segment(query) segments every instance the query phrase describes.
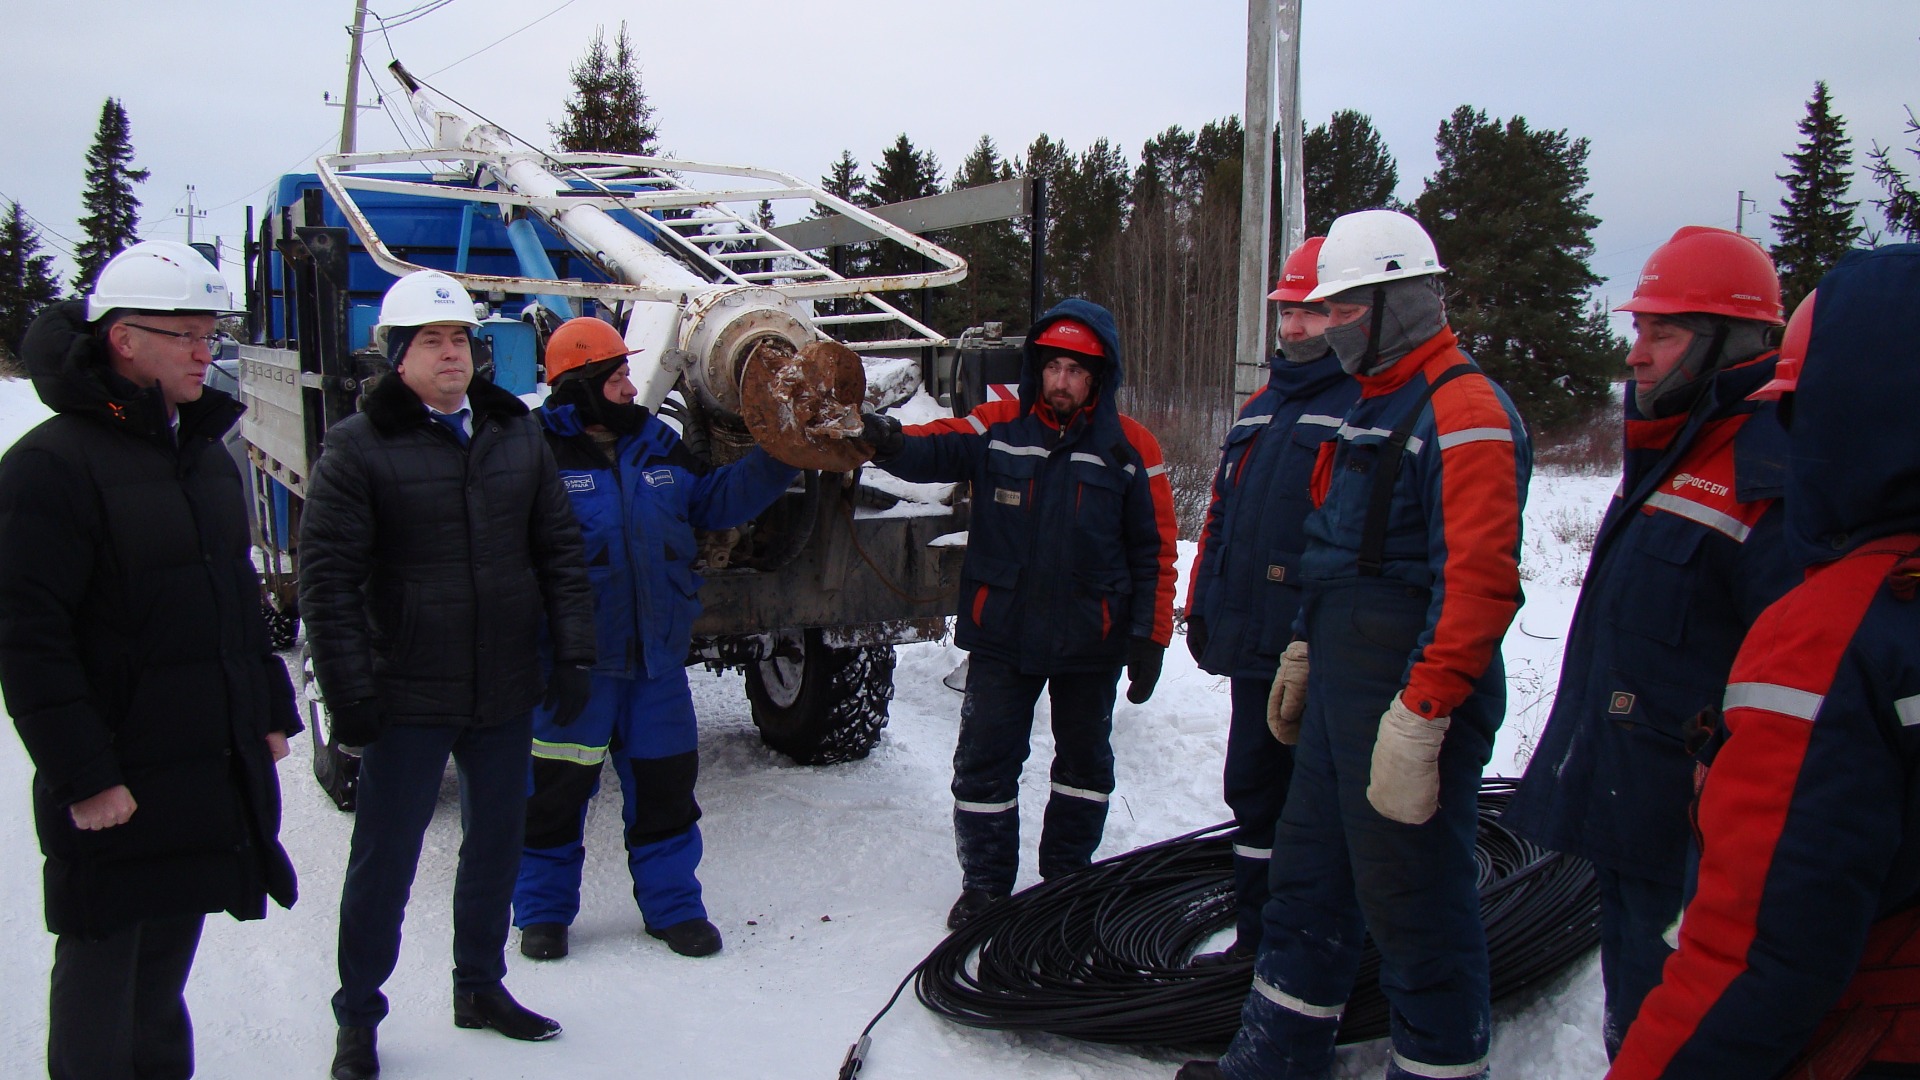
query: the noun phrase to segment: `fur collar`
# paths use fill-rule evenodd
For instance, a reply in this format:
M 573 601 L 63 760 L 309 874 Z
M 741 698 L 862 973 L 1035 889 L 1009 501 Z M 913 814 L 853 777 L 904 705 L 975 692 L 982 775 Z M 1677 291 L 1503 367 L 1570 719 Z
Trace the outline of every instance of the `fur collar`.
M 416 394 L 393 372 L 380 375 L 362 401 L 361 409 L 381 434 L 391 434 L 428 421 L 428 410 Z M 489 418 L 506 419 L 529 414 L 529 408 L 514 395 L 476 374 L 467 391 L 468 400 L 475 413 L 474 432 L 478 432 L 481 421 Z

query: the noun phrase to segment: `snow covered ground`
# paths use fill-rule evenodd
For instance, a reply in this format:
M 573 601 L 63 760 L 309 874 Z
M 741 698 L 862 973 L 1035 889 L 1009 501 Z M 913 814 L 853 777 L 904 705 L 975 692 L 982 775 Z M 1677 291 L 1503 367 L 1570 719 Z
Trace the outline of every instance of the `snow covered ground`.
M 394 1010 L 381 1030 L 382 1075 L 391 1079 L 543 1077 L 833 1078 L 847 1047 L 908 970 L 944 936 L 943 917 L 960 884 L 951 844 L 948 784 L 960 696 L 940 682 L 964 656 L 946 643 L 901 648 L 891 723 L 869 760 L 825 768 L 798 767 L 759 744 L 738 675 L 691 674 L 699 711 L 706 901 L 728 944 L 712 959 L 682 959 L 642 934 L 621 858 L 618 799 L 609 786 L 591 810 L 585 894 L 570 959 L 539 965 L 510 953 L 509 987 L 526 1003 L 561 1020 L 566 1034 L 549 1044 L 524 1044 L 450 1025 L 450 884 L 459 835 L 454 787 L 449 779 L 422 858 L 399 969 L 387 988 Z M 283 837 L 302 876 L 300 904 L 251 924 L 210 916 L 189 990 L 202 1078 L 321 1077 L 331 1054 L 335 911 L 351 822 L 313 784 L 305 738 L 281 767 L 287 814 Z M 1156 695 L 1141 707 L 1120 700 L 1114 723 L 1119 778 L 1102 857 L 1225 819 L 1218 787 L 1229 703 L 1226 682 L 1199 671 L 1177 639 Z M 1515 773 L 1549 709 L 1565 630 L 1586 558 L 1578 539 L 1596 524 L 1614 481 L 1610 476 L 1538 476 L 1527 515 L 1527 603 L 1507 640 L 1511 706 L 1491 772 Z M 876 1030 L 863 1076 L 871 1080 L 910 1078 L 1170 1078 L 1182 1057 L 956 1027 L 922 1010 L 908 992 Z M 0 736 L 0 877 L 0 978 L 13 992 L 0 1024 L 0 1076 L 42 1074 L 46 981 L 53 943 L 41 920 L 40 877 L 28 795 L 30 766 L 16 738 Z M 1603 1074 L 1597 962 L 1589 957 L 1538 994 L 1496 1009 L 1493 1071 L 1507 1078 L 1590 1078 Z M 1035 881 L 1033 858 L 1051 748 L 1043 706 L 1023 787 L 1024 886 Z M 0 381 L 0 447 L 46 415 L 26 382 Z M 1341 1077 L 1379 1076 L 1387 1050 L 1380 1042 L 1343 1050 Z

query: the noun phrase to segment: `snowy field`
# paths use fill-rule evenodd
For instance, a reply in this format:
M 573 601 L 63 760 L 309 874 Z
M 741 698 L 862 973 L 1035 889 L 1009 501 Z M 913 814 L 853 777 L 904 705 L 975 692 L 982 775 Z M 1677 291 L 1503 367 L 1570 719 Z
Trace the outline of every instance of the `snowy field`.
M 901 648 L 891 722 L 869 760 L 826 768 L 798 767 L 759 744 L 738 674 L 690 673 L 699 710 L 705 899 L 727 945 L 715 958 L 683 959 L 642 934 L 621 854 L 618 801 L 610 783 L 591 810 L 584 904 L 568 960 L 539 965 L 511 953 L 508 985 L 523 1002 L 562 1021 L 566 1033 L 549 1044 L 522 1044 L 450 1024 L 450 885 L 459 835 L 452 779 L 426 842 L 397 976 L 386 986 L 394 1010 L 379 1032 L 384 1076 L 392 1080 L 660 1077 L 833 1079 L 847 1047 L 905 974 L 944 936 L 943 916 L 958 891 L 947 787 L 961 697 L 941 682 L 965 655 L 944 643 Z M 281 767 L 286 806 L 283 839 L 300 873 L 301 902 L 254 924 L 210 916 L 189 989 L 202 1078 L 322 1077 L 332 1052 L 335 912 L 352 818 L 336 811 L 312 780 L 305 737 Z M 1227 682 L 1199 671 L 1177 638 L 1155 696 L 1144 706 L 1120 701 L 1114 724 L 1119 777 L 1101 858 L 1227 818 L 1218 790 L 1229 704 Z M 1614 483 L 1612 476 L 1537 476 L 1530 497 L 1524 566 L 1528 600 L 1506 642 L 1511 708 L 1490 771 L 1515 775 L 1547 714 L 1590 536 Z M 956 1027 L 922 1010 L 909 990 L 874 1032 L 865 1079 L 1030 1077 L 1036 1080 L 1170 1078 L 1183 1056 Z M 41 919 L 40 867 L 29 803 L 30 766 L 16 738 L 0 736 L 0 862 L 12 867 L 0 882 L 0 978 L 14 993 L 0 1025 L 0 1077 L 42 1076 L 46 984 L 53 944 Z M 1597 961 L 1589 957 L 1535 995 L 1496 1008 L 1492 1070 L 1506 1078 L 1591 1078 L 1604 1074 Z M 1036 881 L 1033 861 L 1051 752 L 1044 701 L 1022 787 L 1023 887 Z M 0 381 L 0 447 L 47 414 L 25 381 Z M 1380 1076 L 1387 1048 L 1379 1042 L 1342 1050 L 1340 1077 Z M 1182 544 L 1183 574 L 1193 552 Z

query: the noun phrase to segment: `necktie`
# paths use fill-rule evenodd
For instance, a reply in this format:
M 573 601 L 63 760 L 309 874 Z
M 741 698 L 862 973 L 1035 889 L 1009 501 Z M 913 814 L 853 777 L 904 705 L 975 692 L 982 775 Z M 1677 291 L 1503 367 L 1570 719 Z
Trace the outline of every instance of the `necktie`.
M 463 408 L 451 414 L 446 414 L 430 411 L 430 416 L 447 427 L 454 435 L 459 444 L 464 448 L 470 444 L 470 437 L 467 432 L 466 421 L 470 410 Z

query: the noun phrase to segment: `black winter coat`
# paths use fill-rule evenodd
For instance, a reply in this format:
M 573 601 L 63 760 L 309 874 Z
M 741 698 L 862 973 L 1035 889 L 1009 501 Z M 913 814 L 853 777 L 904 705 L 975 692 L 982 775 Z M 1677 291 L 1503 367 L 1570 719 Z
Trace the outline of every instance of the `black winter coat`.
M 547 624 L 558 663 L 591 665 L 595 660 L 592 599 L 581 536 L 547 442 L 525 405 L 509 393 L 477 377 L 467 393 L 474 412 L 472 444 L 464 449 L 398 376 L 388 374 L 369 391 L 360 413 L 341 421 L 326 433 L 326 448 L 310 476 L 300 535 L 300 603 L 320 687 L 326 700 L 340 704 L 376 698 L 385 723 L 490 726 L 528 713 L 547 685 L 537 651 L 541 625 Z
M 266 895 L 289 907 L 296 894 L 294 869 L 279 843 L 280 793 L 266 734 L 301 730 L 287 671 L 268 643 L 239 472 L 219 441 L 243 410 L 231 397 L 212 389 L 181 407 L 177 450 L 157 388 L 138 389 L 109 370 L 104 351 L 87 330 L 82 302 L 68 302 L 41 314 L 26 334 L 22 352 L 41 399 L 59 414 L 25 434 L 0 460 L 0 690 L 35 766 L 33 799 L 44 864 L 46 921 L 55 934 L 104 935 L 146 918 L 224 911 L 244 919 L 264 916 Z M 124 783 L 138 807 L 126 824 L 90 833 L 73 826 L 69 805 Z

